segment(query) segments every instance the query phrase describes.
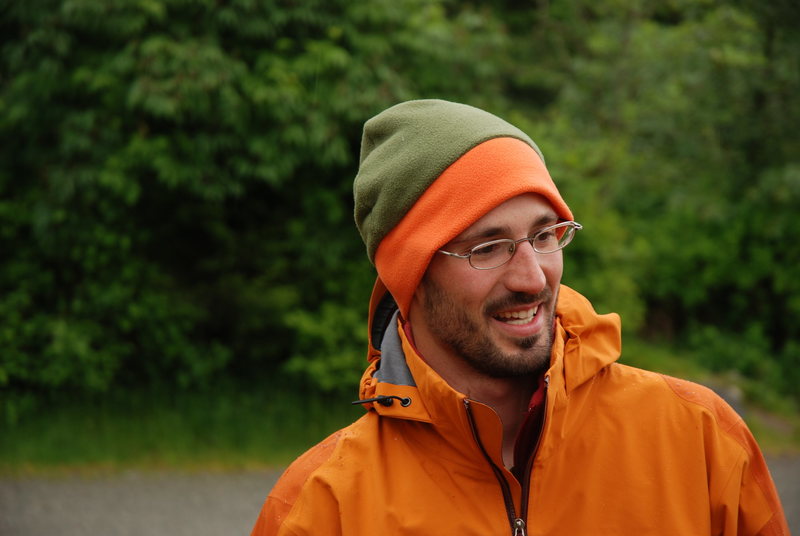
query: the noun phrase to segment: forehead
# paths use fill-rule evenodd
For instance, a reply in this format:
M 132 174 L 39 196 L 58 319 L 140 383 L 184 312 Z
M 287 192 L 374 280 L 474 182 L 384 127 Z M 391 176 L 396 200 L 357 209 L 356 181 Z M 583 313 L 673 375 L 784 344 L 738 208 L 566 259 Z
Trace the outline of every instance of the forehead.
M 487 213 L 455 238 L 452 242 L 460 242 L 478 238 L 490 237 L 494 235 L 528 231 L 531 227 L 557 221 L 558 217 L 555 211 L 548 201 L 541 195 L 529 193 L 514 197 L 502 203 Z

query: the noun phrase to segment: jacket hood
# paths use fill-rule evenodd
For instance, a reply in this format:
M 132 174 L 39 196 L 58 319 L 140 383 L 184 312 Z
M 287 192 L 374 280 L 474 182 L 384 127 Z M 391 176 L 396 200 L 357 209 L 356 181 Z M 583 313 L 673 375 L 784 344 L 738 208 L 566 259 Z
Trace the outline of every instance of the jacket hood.
M 365 402 L 365 407 L 376 410 L 379 414 L 427 422 L 433 421 L 431 400 L 448 400 L 461 402 L 466 396 L 452 389 L 416 352 L 413 346 L 407 339 L 399 320 L 398 307 L 379 277 L 374 286 L 370 306 L 368 365 L 360 382 L 360 399 L 365 400 L 380 397 L 394 397 L 381 402 Z M 561 284 L 556 310 L 556 331 L 548 374 L 552 379 L 551 387 L 563 386 L 567 393 L 589 380 L 605 367 L 618 359 L 621 351 L 621 324 L 619 316 L 613 313 L 601 315 L 595 312 L 590 302 L 580 294 L 567 286 Z M 406 400 L 415 400 L 423 402 L 403 406 Z

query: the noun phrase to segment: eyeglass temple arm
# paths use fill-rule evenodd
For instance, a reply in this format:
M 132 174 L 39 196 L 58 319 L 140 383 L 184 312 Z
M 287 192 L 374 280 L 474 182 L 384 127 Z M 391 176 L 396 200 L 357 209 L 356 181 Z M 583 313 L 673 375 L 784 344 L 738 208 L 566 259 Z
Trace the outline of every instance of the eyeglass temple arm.
M 440 249 L 437 251 L 446 255 L 455 257 L 460 258 L 468 258 L 471 256 L 469 255 L 464 255 L 446 251 Z

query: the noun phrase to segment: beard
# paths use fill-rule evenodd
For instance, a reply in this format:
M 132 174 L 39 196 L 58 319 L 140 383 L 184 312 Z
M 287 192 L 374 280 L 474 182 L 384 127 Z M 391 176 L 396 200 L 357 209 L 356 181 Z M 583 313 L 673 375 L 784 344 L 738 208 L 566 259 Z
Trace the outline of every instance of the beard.
M 474 369 L 490 377 L 497 378 L 511 378 L 541 373 L 549 367 L 553 338 L 554 307 L 550 308 L 543 332 L 535 336 L 516 339 L 513 344 L 518 348 L 511 352 L 502 350 L 490 336 L 489 328 L 485 324 L 482 317 L 478 319 L 473 318 L 434 282 L 424 278 L 421 284 L 425 290 L 423 305 L 431 333 L 442 343 L 450 348 Z M 553 295 L 551 289 L 546 289 L 541 293 L 534 295 L 523 293 L 512 293 L 501 299 L 495 300 L 485 307 L 486 312 L 499 311 L 512 306 L 538 302 L 547 303 Z

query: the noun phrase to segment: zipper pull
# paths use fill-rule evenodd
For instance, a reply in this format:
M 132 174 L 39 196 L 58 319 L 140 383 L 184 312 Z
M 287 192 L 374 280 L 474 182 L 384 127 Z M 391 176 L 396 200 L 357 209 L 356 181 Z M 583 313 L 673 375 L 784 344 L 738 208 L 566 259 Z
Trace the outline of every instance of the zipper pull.
M 514 519 L 514 529 L 513 536 L 526 536 L 526 526 L 525 521 L 520 518 Z

